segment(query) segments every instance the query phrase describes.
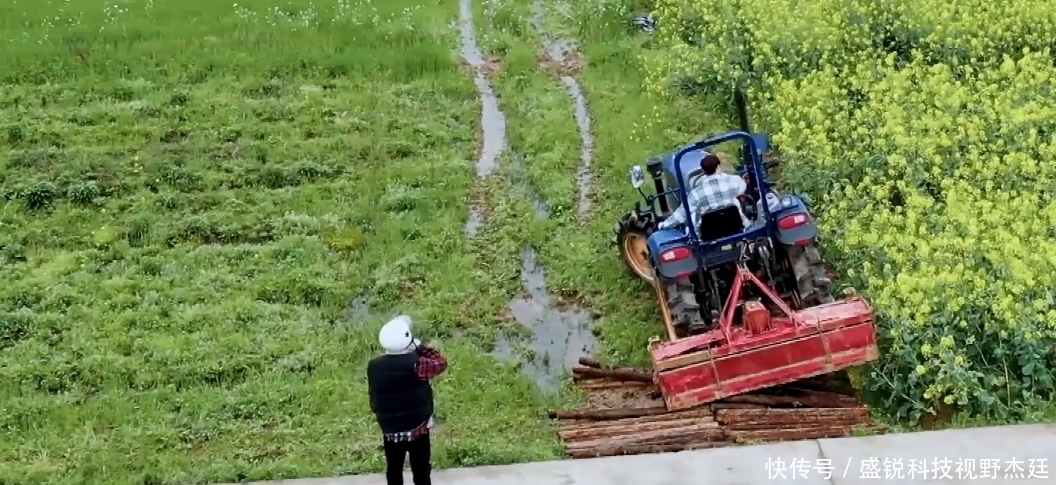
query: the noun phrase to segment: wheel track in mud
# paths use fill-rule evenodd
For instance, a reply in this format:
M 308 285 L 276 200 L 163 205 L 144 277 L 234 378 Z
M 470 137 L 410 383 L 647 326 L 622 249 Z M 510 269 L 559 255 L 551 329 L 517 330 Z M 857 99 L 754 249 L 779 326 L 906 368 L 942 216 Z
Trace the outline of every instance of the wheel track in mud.
M 486 75 L 484 55 L 477 41 L 476 28 L 474 22 L 472 0 L 459 0 L 460 51 L 463 58 L 473 69 L 473 80 L 478 92 L 482 107 L 481 118 L 482 142 L 479 157 L 475 165 L 478 184 L 488 177 L 497 168 L 499 159 L 507 146 L 506 129 L 506 118 L 500 106 L 498 98 Z M 465 229 L 466 234 L 471 237 L 476 235 L 484 221 L 484 209 L 481 200 L 473 200 Z
M 594 139 L 592 131 L 592 121 L 584 89 L 579 81 L 573 74 L 581 66 L 577 56 L 577 43 L 572 39 L 551 37 L 548 33 L 546 21 L 547 10 L 543 0 L 534 0 L 532 4 L 532 18 L 531 22 L 540 35 L 545 55 L 550 63 L 554 64 L 558 69 L 561 82 L 565 85 L 574 104 L 574 117 L 580 133 L 581 143 L 581 165 L 577 175 L 577 183 L 579 191 L 577 208 L 580 218 L 585 218 L 592 207 L 591 191 L 593 178 L 592 165 L 594 150 Z
M 565 369 L 572 367 L 579 358 L 592 352 L 595 343 L 590 312 L 578 307 L 556 308 L 556 299 L 547 292 L 544 269 L 538 264 L 536 249 L 528 245 L 523 252 L 521 277 L 526 295 L 512 300 L 507 307 L 511 319 L 531 329 L 533 336 L 528 345 L 535 358 L 520 359 L 512 341 L 500 338 L 493 355 L 502 360 L 516 360 L 521 362 L 524 370 L 544 392 L 556 390 Z M 507 150 L 506 117 L 501 108 L 496 91 L 488 81 L 486 60 L 477 40 L 472 0 L 459 0 L 460 55 L 472 68 L 474 81 L 482 106 L 481 126 L 483 142 L 476 165 L 477 187 L 498 167 L 499 158 Z M 593 151 L 593 140 L 590 134 L 590 120 L 582 90 L 574 78 L 563 79 L 577 104 L 574 111 L 583 139 L 582 159 L 584 166 L 579 175 L 580 187 L 579 215 L 585 215 L 589 208 L 590 162 Z M 509 171 L 515 185 L 523 187 L 527 198 L 532 202 L 537 219 L 548 219 L 551 209 L 533 190 L 526 173 L 523 156 L 515 154 Z M 485 212 L 482 200 L 474 199 L 465 228 L 466 235 L 473 238 L 483 225 Z

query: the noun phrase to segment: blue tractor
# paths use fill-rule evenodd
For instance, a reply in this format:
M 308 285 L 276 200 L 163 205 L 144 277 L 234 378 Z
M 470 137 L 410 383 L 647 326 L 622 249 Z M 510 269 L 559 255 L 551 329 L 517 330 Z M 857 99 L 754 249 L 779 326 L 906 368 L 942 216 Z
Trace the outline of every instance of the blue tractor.
M 711 137 L 649 160 L 644 170 L 639 165 L 631 169 L 631 183 L 644 198 L 614 226 L 614 242 L 624 263 L 633 274 L 656 287 L 665 316 L 675 330 L 673 338 L 681 338 L 715 329 L 722 315 L 739 267 L 751 271 L 791 308 L 797 310 L 833 302 L 831 282 L 815 244 L 817 226 L 803 196 L 779 193 L 770 183 L 769 175 L 782 161 L 770 155 L 768 134 L 750 132 L 745 95 L 738 92 L 736 100 L 741 130 Z M 687 190 L 695 178 L 701 176 L 701 161 L 715 146 L 732 142 L 741 144 L 737 174 L 746 180 L 747 189 L 739 198 L 739 204 L 699 214 L 695 218 L 687 200 Z M 687 215 L 685 225 L 664 229 L 656 228 L 680 204 Z M 646 184 L 646 172 L 652 178 L 655 193 L 649 195 L 641 189 Z

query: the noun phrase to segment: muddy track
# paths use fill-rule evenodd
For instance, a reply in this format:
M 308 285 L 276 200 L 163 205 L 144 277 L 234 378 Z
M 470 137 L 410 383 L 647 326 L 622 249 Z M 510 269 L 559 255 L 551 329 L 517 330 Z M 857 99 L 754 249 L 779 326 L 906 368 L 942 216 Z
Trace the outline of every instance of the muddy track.
M 561 82 L 565 85 L 574 104 L 574 114 L 581 138 L 581 167 L 577 174 L 577 182 L 579 190 L 578 205 L 578 213 L 580 217 L 585 217 L 591 208 L 592 171 L 591 167 L 594 150 L 594 142 L 590 112 L 582 86 L 574 75 L 577 70 L 582 67 L 582 61 L 577 51 L 578 47 L 573 39 L 552 38 L 547 34 L 546 21 L 546 8 L 542 0 L 534 0 L 532 7 L 533 13 L 531 22 L 542 37 L 544 53 L 541 63 L 544 68 L 559 72 Z
M 604 369 L 593 359 L 585 358 L 579 361 L 585 366 L 572 369 L 578 387 L 588 392 L 586 402 L 580 409 L 551 412 L 550 417 L 558 422 L 558 433 L 566 447 L 566 455 L 575 458 L 665 452 L 746 444 L 841 437 L 860 431 L 884 433 L 885 429 L 870 420 L 868 408 L 850 395 L 854 392 L 828 375 L 789 385 L 732 397 L 693 409 L 674 412 L 667 411 L 658 389 L 652 382 L 652 373 L 630 369 Z
M 498 98 L 486 75 L 486 61 L 477 39 L 474 21 L 472 0 L 460 0 L 460 10 L 459 21 L 461 45 L 461 55 L 473 71 L 473 79 L 481 100 L 482 110 L 481 122 L 482 128 L 482 145 L 476 165 L 477 180 L 486 179 L 497 167 L 499 158 L 506 147 L 506 118 L 500 107 Z M 471 237 L 476 235 L 484 221 L 484 209 L 481 201 L 475 200 L 470 210 L 470 214 L 465 227 L 465 233 Z
M 559 308 L 556 299 L 547 292 L 544 269 L 538 264 L 535 248 L 527 247 L 523 253 L 521 278 L 526 291 L 524 296 L 513 299 L 508 305 L 509 317 L 515 324 L 524 326 L 531 331 L 531 336 L 524 345 L 527 355 L 517 351 L 518 341 L 512 338 L 503 338 L 497 342 L 495 356 L 502 360 L 521 362 L 521 370 L 533 380 L 543 392 L 555 392 L 560 389 L 566 370 L 576 365 L 579 359 L 592 353 L 597 343 L 592 329 L 593 318 L 590 312 L 579 307 Z
M 523 252 L 521 277 L 525 293 L 509 303 L 507 310 L 510 323 L 525 327 L 532 335 L 524 345 L 526 352 L 519 351 L 520 342 L 513 338 L 500 338 L 493 354 L 500 359 L 520 362 L 523 370 L 545 391 L 557 391 L 566 368 L 575 364 L 578 358 L 593 351 L 595 340 L 592 330 L 592 314 L 576 306 L 559 308 L 557 299 L 548 293 L 544 270 L 538 262 L 535 248 L 528 246 Z M 459 21 L 462 57 L 471 68 L 482 106 L 482 147 L 476 166 L 478 181 L 484 181 L 497 167 L 499 158 L 507 147 L 506 118 L 500 107 L 497 94 L 487 79 L 488 68 L 486 59 L 477 42 L 472 0 L 460 0 L 460 16 Z M 550 215 L 550 207 L 531 185 L 522 155 L 514 154 L 509 172 L 511 184 L 531 202 L 537 219 L 547 219 Z M 484 209 L 480 200 L 474 200 L 464 231 L 471 237 L 476 235 L 484 221 Z
M 521 279 L 524 286 L 524 295 L 513 299 L 508 305 L 508 322 L 527 328 L 532 336 L 523 345 L 525 352 L 518 352 L 518 342 L 514 339 L 502 338 L 497 342 L 495 356 L 503 360 L 520 362 L 524 372 L 545 392 L 554 392 L 560 389 L 565 370 L 575 365 L 580 358 L 594 351 L 596 341 L 593 331 L 593 317 L 589 311 L 574 305 L 567 307 L 559 305 L 557 299 L 548 292 L 544 269 L 538 261 L 538 256 L 535 248 L 529 246 L 524 249 L 522 257 Z M 514 154 L 509 172 L 511 184 L 527 199 L 531 201 L 537 219 L 544 220 L 550 218 L 550 207 L 531 184 L 522 154 Z

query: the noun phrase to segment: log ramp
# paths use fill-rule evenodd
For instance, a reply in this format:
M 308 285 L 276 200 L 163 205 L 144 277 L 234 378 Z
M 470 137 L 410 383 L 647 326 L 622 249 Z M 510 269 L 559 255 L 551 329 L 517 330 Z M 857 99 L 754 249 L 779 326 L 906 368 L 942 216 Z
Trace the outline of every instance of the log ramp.
M 558 434 L 565 444 L 566 454 L 573 458 L 583 458 L 690 450 L 744 444 L 842 437 L 857 432 L 883 433 L 885 429 L 870 420 L 868 408 L 850 395 L 854 392 L 827 376 L 800 381 L 793 384 L 731 397 L 696 408 L 673 412 L 667 411 L 658 388 L 653 384 L 651 373 L 629 368 L 607 368 L 591 358 L 582 358 L 572 372 L 575 385 L 587 392 L 586 403 L 581 409 L 551 412 L 549 417 L 558 423 Z

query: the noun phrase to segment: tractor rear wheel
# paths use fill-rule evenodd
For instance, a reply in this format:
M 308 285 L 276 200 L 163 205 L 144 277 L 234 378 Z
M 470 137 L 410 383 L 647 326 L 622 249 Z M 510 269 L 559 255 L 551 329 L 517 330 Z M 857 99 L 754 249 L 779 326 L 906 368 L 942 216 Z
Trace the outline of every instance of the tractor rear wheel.
M 656 229 L 656 223 L 651 213 L 643 213 L 636 209 L 626 214 L 613 227 L 613 243 L 617 245 L 621 259 L 630 272 L 648 284 L 652 284 L 654 279 L 653 268 L 647 244 L 648 238 Z
M 786 247 L 798 287 L 800 298 L 804 307 L 810 307 L 832 302 L 834 299 L 831 293 L 831 282 L 824 267 L 824 263 L 816 247 L 812 244 L 806 246 L 793 245 Z

